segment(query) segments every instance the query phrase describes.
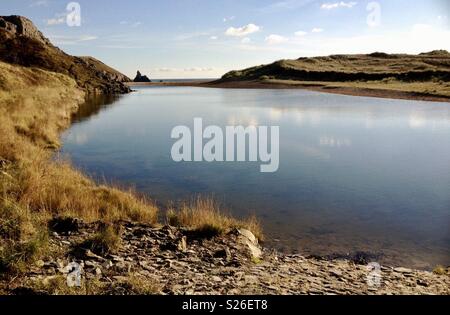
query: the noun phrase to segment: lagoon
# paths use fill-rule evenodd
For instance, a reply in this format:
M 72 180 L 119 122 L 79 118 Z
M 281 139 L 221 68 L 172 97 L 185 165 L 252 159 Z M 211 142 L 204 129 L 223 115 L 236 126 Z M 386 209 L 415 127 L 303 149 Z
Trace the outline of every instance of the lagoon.
M 268 245 L 285 252 L 298 252 L 305 255 L 344 255 L 362 252 L 369 253 L 372 259 L 385 264 L 431 269 L 438 264 L 450 265 L 450 103 L 439 103 L 346 96 L 300 90 L 224 89 L 189 87 L 139 87 L 135 93 L 118 97 L 99 97 L 89 100 L 81 109 L 70 129 L 64 133 L 61 153 L 68 156 L 74 164 L 98 180 L 134 187 L 163 204 L 183 202 L 199 195 L 212 196 L 235 216 L 255 214 L 263 223 Z M 175 141 L 171 137 L 172 128 L 182 125 L 192 128 L 195 117 L 202 117 L 204 125 L 229 126 L 279 126 L 279 169 L 273 173 L 260 173 L 260 162 L 174 162 L 171 156 L 171 149 Z

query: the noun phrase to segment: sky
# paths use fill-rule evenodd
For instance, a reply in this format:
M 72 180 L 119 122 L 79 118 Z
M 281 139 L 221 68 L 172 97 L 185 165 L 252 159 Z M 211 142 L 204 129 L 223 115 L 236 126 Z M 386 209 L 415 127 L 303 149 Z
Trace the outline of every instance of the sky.
M 64 0 L 0 0 L 0 15 L 22 15 L 30 18 L 53 43 L 68 53 L 80 56 L 93 56 L 131 77 L 139 70 L 153 79 L 170 78 L 217 78 L 229 71 L 272 62 L 281 59 L 295 59 L 299 57 L 349 53 L 370 53 L 376 51 L 392 53 L 417 53 L 439 49 L 450 50 L 450 0 L 344 0 L 163 0 L 79 0 L 74 4 Z

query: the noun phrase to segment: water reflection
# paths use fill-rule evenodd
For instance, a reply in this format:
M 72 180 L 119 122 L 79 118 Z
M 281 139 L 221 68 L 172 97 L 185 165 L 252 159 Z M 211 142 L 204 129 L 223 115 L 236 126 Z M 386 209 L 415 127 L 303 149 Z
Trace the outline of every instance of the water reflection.
M 98 177 L 131 185 L 162 202 L 186 200 L 197 194 L 214 195 L 237 216 L 255 213 L 263 222 L 270 244 L 280 249 L 311 254 L 347 253 L 357 251 L 367 251 L 381 255 L 382 262 L 422 268 L 450 264 L 450 104 L 352 97 L 295 90 L 231 90 L 188 88 L 142 88 L 138 92 L 118 99 L 111 106 L 96 100 L 64 136 L 64 152 L 69 153 L 75 163 Z M 259 163 L 174 163 L 170 157 L 171 144 L 170 133 L 174 126 L 181 125 L 192 126 L 194 117 L 202 117 L 205 125 L 217 125 L 223 127 L 231 124 L 280 126 L 280 170 L 273 174 L 259 174 Z
M 98 95 L 95 94 L 87 96 L 85 103 L 81 104 L 78 111 L 74 114 L 72 118 L 73 122 L 77 123 L 78 122 L 82 122 L 93 117 L 97 115 L 104 109 L 118 101 L 124 95 Z

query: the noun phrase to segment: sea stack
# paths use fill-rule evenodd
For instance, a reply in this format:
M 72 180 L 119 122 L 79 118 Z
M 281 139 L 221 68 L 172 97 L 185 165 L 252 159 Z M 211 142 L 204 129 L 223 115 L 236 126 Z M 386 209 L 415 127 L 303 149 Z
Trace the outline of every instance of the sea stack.
M 134 80 L 132 81 L 137 82 L 151 82 L 151 81 L 146 75 L 142 75 L 139 70 L 138 72 L 137 70 L 137 74 Z

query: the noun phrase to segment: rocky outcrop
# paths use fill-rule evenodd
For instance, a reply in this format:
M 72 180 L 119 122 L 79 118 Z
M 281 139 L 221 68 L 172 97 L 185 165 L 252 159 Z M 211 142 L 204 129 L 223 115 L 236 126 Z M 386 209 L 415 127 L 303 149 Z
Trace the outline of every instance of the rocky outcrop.
M 84 57 L 79 57 L 82 59 L 89 65 L 87 66 L 100 70 L 106 76 L 107 76 L 109 81 L 126 82 L 131 82 L 131 79 L 127 76 L 120 72 L 108 66 L 99 60 L 95 58 L 88 56 Z
M 134 80 L 133 81 L 133 82 L 148 83 L 152 81 L 145 75 L 142 75 L 140 71 L 137 71 L 137 74 Z
M 50 41 L 38 30 L 30 20 L 21 16 L 14 15 L 10 16 L 0 16 L 0 28 L 5 30 L 12 36 L 23 36 L 40 42 L 46 45 L 51 45 Z
M 126 76 L 111 68 L 101 63 L 93 58 L 89 59 L 71 56 L 54 46 L 34 25 L 29 19 L 19 16 L 0 16 L 0 60 L 8 63 L 21 65 L 27 67 L 35 67 L 50 71 L 64 74 L 69 76 L 76 80 L 77 84 L 86 91 L 94 93 L 105 93 L 118 94 L 130 92 L 130 89 L 124 83 Z
M 6 290 L 11 294 L 21 293 L 32 294 L 39 288 L 41 294 L 48 294 L 45 284 L 59 277 L 65 279 L 73 266 L 79 266 L 82 283 L 105 284 L 102 294 L 124 294 L 143 293 L 129 284 L 132 282 L 142 286 L 146 283 L 152 283 L 152 293 L 163 294 L 338 294 L 450 294 L 450 279 L 448 275 L 437 275 L 430 272 L 399 268 L 381 267 L 374 275 L 372 269 L 348 260 L 325 260 L 314 258 L 307 258 L 300 255 L 284 255 L 261 247 L 251 232 L 242 229 L 229 231 L 226 235 L 205 239 L 187 229 L 179 229 L 168 226 L 157 228 L 125 222 L 121 223 L 122 228 L 121 243 L 118 249 L 109 253 L 96 252 L 93 247 L 86 247 L 86 240 L 97 231 L 99 224 L 85 224 L 79 221 L 66 221 L 60 224 L 53 223 L 51 227 L 54 231 L 50 240 L 52 252 L 60 253 L 59 256 L 50 256 L 29 267 L 24 278 L 11 283 Z M 259 258 L 255 258 L 253 251 L 256 247 Z

